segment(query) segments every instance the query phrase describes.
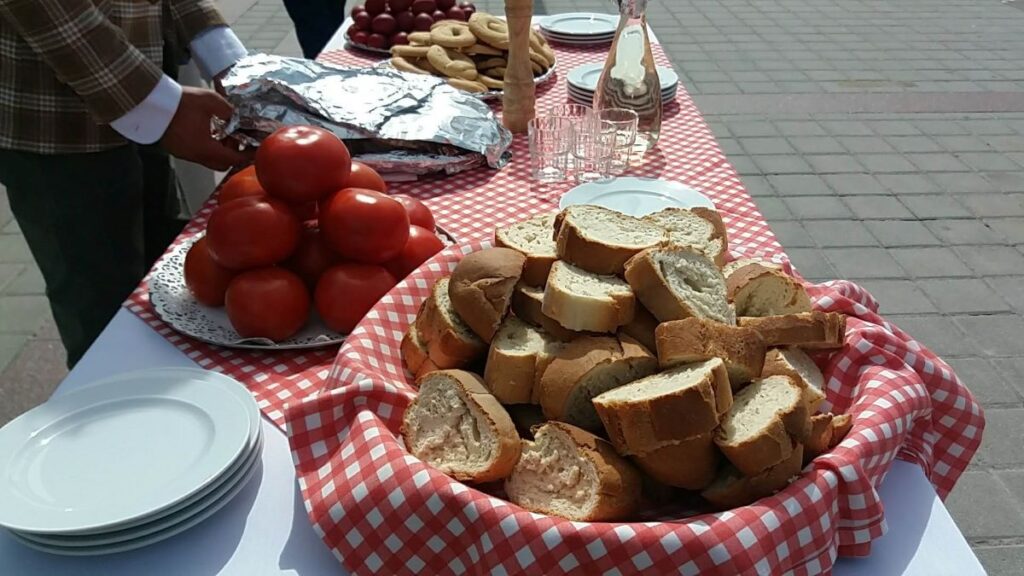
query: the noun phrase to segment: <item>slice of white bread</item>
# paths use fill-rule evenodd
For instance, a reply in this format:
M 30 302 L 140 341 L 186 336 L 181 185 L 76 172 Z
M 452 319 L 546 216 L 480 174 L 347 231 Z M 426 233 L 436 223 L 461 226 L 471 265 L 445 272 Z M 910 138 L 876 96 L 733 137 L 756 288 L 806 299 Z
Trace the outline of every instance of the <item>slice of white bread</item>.
M 790 457 L 793 446 L 793 439 L 805 440 L 810 432 L 810 420 L 800 386 L 789 376 L 773 376 L 756 380 L 736 394 L 732 408 L 723 418 L 715 440 L 722 452 L 738 470 L 749 476 L 756 475 Z
M 804 447 L 799 444 L 795 444 L 788 450 L 789 456 L 755 476 L 745 476 L 733 466 L 728 465 L 724 467 L 714 482 L 700 494 L 717 509 L 725 510 L 748 505 L 762 498 L 773 494 L 784 488 L 801 473 Z
M 484 372 L 484 381 L 491 393 L 503 404 L 530 403 L 536 375 L 538 356 L 544 351 L 548 337 L 538 329 L 513 316 L 507 316 L 491 343 Z
M 636 381 L 631 384 L 613 389 L 594 398 L 593 404 L 613 445 L 623 454 L 644 454 L 670 443 L 713 432 L 720 422 L 720 417 L 730 409 L 733 400 L 724 363 L 716 358 L 705 362 L 681 366 Z
M 621 274 L 626 261 L 639 252 L 667 241 L 668 233 L 664 228 L 607 208 L 591 205 L 578 205 L 565 208 L 555 219 L 557 257 L 588 271 L 603 275 Z
M 505 248 L 490 248 L 468 254 L 458 263 L 451 276 L 449 293 L 453 307 L 471 329 L 485 342 L 490 342 L 508 311 L 513 291 L 521 276 L 526 258 L 521 252 Z
M 770 316 L 811 312 L 811 303 L 804 287 L 800 282 L 778 269 L 754 263 L 738 268 L 726 277 L 727 296 L 734 304 L 737 316 Z
M 418 332 L 415 321 L 414 321 L 407 330 L 401 342 L 400 349 L 404 363 L 409 372 L 414 375 L 414 380 L 424 374 L 439 369 L 430 358 L 426 345 L 420 341 Z
M 620 328 L 620 332 L 627 335 L 641 343 L 653 353 L 656 349 L 656 343 L 655 332 L 659 324 L 658 320 L 641 304 L 638 301 L 635 305 L 634 317 L 632 321 L 624 325 Z
M 570 520 L 592 522 L 625 519 L 635 513 L 640 502 L 642 481 L 639 472 L 627 461 L 618 455 L 606 441 L 588 432 L 561 422 L 548 422 L 534 429 L 534 441 L 523 440 L 522 456 L 505 484 L 506 493 L 512 502 L 533 512 L 557 516 Z
M 682 319 L 661 323 L 656 330 L 657 351 L 661 367 L 665 368 L 677 365 L 702 361 L 717 357 L 723 359 L 733 391 L 737 390 L 744 384 L 761 376 L 765 357 L 765 343 L 757 332 L 748 328 L 741 328 L 699 318 Z
M 601 422 L 590 399 L 600 394 L 651 374 L 657 370 L 657 360 L 647 349 L 629 337 L 602 336 L 598 337 L 582 337 L 566 344 L 555 354 L 544 370 L 540 380 L 539 402 L 547 419 L 565 422 L 592 431 L 601 431 Z
M 566 329 L 577 331 L 614 332 L 634 319 L 636 299 L 629 285 L 616 276 L 594 274 L 563 261 L 558 261 L 553 264 L 544 293 L 542 309 L 543 314 L 555 320 Z
M 678 246 L 667 246 L 649 249 L 638 254 L 626 263 L 625 277 L 640 301 L 659 321 L 663 322 L 691 317 L 705 318 L 731 325 L 735 325 L 735 315 L 726 298 L 725 280 L 717 266 L 703 254 L 690 247 Z
M 734 272 L 740 268 L 752 264 L 757 264 L 775 270 L 782 271 L 782 266 L 773 262 L 756 258 L 739 258 L 739 259 L 726 263 L 722 268 L 723 275 L 727 278 Z
M 544 329 L 551 337 L 561 341 L 569 341 L 579 336 L 589 334 L 568 329 L 543 313 L 544 289 L 526 285 L 521 282 L 514 290 L 511 302 L 511 310 L 518 317 L 526 322 Z
M 462 370 L 441 370 L 427 374 L 419 380 L 419 394 L 407 408 L 403 417 L 402 432 L 405 444 L 413 455 L 441 471 L 459 480 L 474 482 L 486 482 L 507 478 L 519 459 L 521 447 L 520 440 L 511 418 L 495 397 L 488 392 L 479 376 Z
M 630 458 L 640 469 L 661 483 L 690 490 L 699 490 L 709 485 L 715 478 L 720 458 L 720 454 L 713 440 L 713 432 L 666 443 L 648 452 L 634 455 Z
M 809 413 L 815 413 L 825 398 L 824 390 L 825 382 L 823 374 L 811 358 L 802 349 L 789 347 L 769 349 L 765 357 L 761 377 L 766 377 L 774 375 L 786 375 L 791 377 L 799 383 L 804 389 L 804 395 Z
M 444 369 L 465 367 L 486 353 L 487 346 L 465 323 L 452 307 L 449 295 L 449 277 L 443 277 L 436 282 L 429 297 L 424 303 L 415 324 L 421 346 L 426 345 L 429 357 L 437 367 Z
M 727 236 L 725 226 L 719 213 L 715 210 L 703 207 L 689 208 L 670 207 L 643 217 L 643 221 L 662 227 L 668 231 L 670 244 L 690 246 L 702 252 L 719 266 L 724 265 L 728 252 Z
M 752 328 L 760 334 L 768 347 L 791 346 L 807 349 L 831 349 L 842 348 L 844 342 L 846 327 L 846 317 L 841 313 L 813 311 L 806 313 L 764 317 L 740 317 L 737 322 L 740 326 Z
M 555 213 L 539 216 L 501 228 L 495 230 L 495 245 L 516 250 L 525 255 L 526 261 L 522 276 L 522 282 L 530 286 L 543 287 L 546 282 L 551 266 L 557 258 L 556 253 L 556 245 L 552 235 Z

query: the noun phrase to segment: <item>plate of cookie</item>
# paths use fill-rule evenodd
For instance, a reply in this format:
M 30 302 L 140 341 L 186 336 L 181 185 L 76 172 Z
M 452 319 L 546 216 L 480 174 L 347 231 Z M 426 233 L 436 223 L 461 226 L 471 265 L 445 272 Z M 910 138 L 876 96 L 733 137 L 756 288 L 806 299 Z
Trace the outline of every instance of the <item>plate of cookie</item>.
M 409 45 L 395 45 L 391 49 L 392 58 L 384 64 L 406 72 L 433 75 L 446 78 L 451 85 L 486 98 L 500 97 L 503 92 L 509 42 L 508 28 L 504 19 L 484 12 L 475 12 L 466 22 L 458 20 L 442 20 L 435 23 L 429 32 L 415 32 L 408 35 Z M 536 85 L 554 77 L 556 54 L 541 34 L 531 28 L 530 39 L 530 58 Z

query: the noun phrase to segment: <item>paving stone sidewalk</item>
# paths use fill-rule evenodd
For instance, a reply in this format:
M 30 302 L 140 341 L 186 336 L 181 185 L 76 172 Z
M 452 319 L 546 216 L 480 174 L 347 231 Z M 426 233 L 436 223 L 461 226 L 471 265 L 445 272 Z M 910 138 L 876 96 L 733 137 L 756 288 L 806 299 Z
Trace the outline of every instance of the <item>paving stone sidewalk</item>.
M 883 312 L 950 362 L 986 408 L 988 425 L 982 448 L 946 504 L 991 575 L 1024 574 L 1024 34 L 1024 0 L 651 0 L 648 12 L 652 26 L 757 203 L 802 273 L 814 280 L 847 278 L 866 286 L 881 303 Z M 47 313 L 40 280 L 2 197 L 0 207 L 0 424 L 45 398 L 63 375 L 60 346 Z M 300 53 L 281 0 L 220 0 L 225 15 L 249 48 L 293 55 Z M 614 11 L 614 3 L 596 0 L 535 0 L 536 12 Z M 480 9 L 502 11 L 499 0 L 480 0 Z

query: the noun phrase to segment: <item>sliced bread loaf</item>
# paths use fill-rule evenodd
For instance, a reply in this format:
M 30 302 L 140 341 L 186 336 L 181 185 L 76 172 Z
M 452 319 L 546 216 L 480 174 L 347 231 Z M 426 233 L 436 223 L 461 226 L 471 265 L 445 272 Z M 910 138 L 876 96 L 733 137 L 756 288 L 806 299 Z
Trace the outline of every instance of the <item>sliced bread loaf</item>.
M 636 381 L 631 384 L 613 389 L 594 398 L 592 403 L 613 445 L 623 454 L 641 454 L 650 452 L 669 443 L 712 432 L 719 424 L 721 416 L 729 410 L 732 404 L 732 397 L 727 375 L 723 362 L 717 358 L 704 362 L 681 366 Z
M 491 392 L 503 404 L 530 403 L 536 375 L 538 357 L 544 350 L 548 337 L 538 329 L 513 316 L 507 316 L 491 343 L 484 373 L 484 381 Z
M 449 295 L 449 278 L 445 277 L 435 283 L 430 297 L 425 301 L 415 324 L 421 346 L 425 344 L 430 358 L 436 366 L 443 369 L 464 367 L 480 357 L 486 352 L 487 346 L 465 323 L 453 308 Z
M 608 521 L 627 518 L 637 510 L 641 494 L 641 476 L 631 464 L 619 456 L 607 442 L 588 432 L 562 422 L 548 422 L 534 429 L 534 441 L 523 441 L 522 456 L 504 486 L 510 501 L 528 510 L 538 513 L 557 516 L 575 521 Z
M 853 426 L 853 417 L 849 414 L 840 414 L 833 417 L 831 422 L 832 426 L 832 433 L 829 445 L 830 448 L 835 448 L 845 437 L 849 433 Z
M 709 433 L 663 444 L 651 451 L 633 455 L 631 459 L 638 467 L 659 482 L 669 485 L 690 490 L 699 490 L 709 485 L 715 478 L 720 458 L 719 452 L 713 441 L 713 433 Z
M 658 320 L 640 303 L 636 303 L 633 320 L 620 328 L 620 332 L 629 336 L 641 343 L 652 352 L 656 352 L 656 343 L 655 332 L 659 324 Z
M 755 476 L 745 476 L 733 466 L 726 465 L 715 480 L 701 495 L 716 508 L 723 510 L 744 506 L 771 495 L 786 487 L 792 479 L 801 473 L 803 458 L 803 445 L 796 444 L 788 450 L 789 456 Z
M 570 330 L 564 327 L 556 321 L 543 313 L 544 289 L 526 285 L 521 282 L 514 290 L 511 303 L 512 312 L 522 320 L 541 328 L 556 340 L 567 341 L 589 333 Z
M 525 255 L 526 261 L 522 276 L 522 282 L 530 286 L 543 287 L 546 282 L 551 266 L 557 258 L 556 253 L 556 246 L 553 236 L 553 226 L 555 213 L 539 216 L 501 228 L 495 229 L 495 245 L 516 250 Z
M 626 262 L 625 277 L 644 306 L 661 322 L 692 317 L 705 318 L 731 325 L 735 325 L 735 315 L 726 298 L 725 280 L 717 266 L 703 254 L 690 247 L 678 246 L 667 246 L 645 250 Z
M 764 379 L 756 380 L 737 393 L 732 407 L 722 420 L 716 439 L 718 446 L 734 466 L 748 476 L 756 475 L 790 457 L 793 446 L 793 438 L 806 439 L 810 432 L 810 421 L 800 386 L 789 376 L 772 376 Z
M 526 439 L 533 439 L 533 429 L 547 421 L 544 417 L 542 412 L 539 406 L 534 404 L 515 404 L 505 406 L 521 438 Z
M 727 278 L 734 272 L 740 268 L 752 264 L 758 264 L 764 267 L 780 271 L 782 271 L 782 266 L 779 265 L 773 262 L 756 258 L 739 258 L 739 259 L 726 263 L 722 268 L 723 275 Z
M 760 376 L 765 377 L 776 375 L 786 375 L 791 377 L 799 383 L 804 389 L 804 395 L 808 408 L 808 413 L 815 413 L 825 398 L 824 390 L 825 386 L 824 376 L 812 359 L 803 351 L 797 348 L 790 347 L 788 348 L 773 348 L 768 351 L 764 360 L 764 367 Z
M 833 413 L 825 413 L 823 414 L 817 414 L 811 417 L 811 431 L 804 445 L 804 463 L 808 462 L 819 455 L 828 451 L 830 447 L 833 429 L 832 427 Z
M 542 309 L 543 314 L 555 320 L 566 329 L 577 331 L 614 332 L 621 326 L 631 322 L 634 316 L 636 299 L 628 284 L 616 276 L 594 274 L 563 261 L 556 261 L 552 267 L 544 293 Z
M 564 422 L 592 431 L 600 431 L 601 423 L 590 399 L 600 394 L 651 374 L 657 369 L 657 359 L 641 345 L 627 336 L 620 337 L 603 336 L 599 337 L 582 337 L 566 344 L 556 352 L 542 373 L 540 380 L 539 402 L 547 418 Z
M 498 480 L 508 476 L 519 459 L 521 447 L 519 437 L 511 418 L 495 397 L 488 392 L 480 378 L 474 374 L 460 370 L 444 370 L 428 373 L 419 380 L 419 394 L 408 407 L 403 417 L 402 432 L 406 446 L 413 455 L 443 472 L 463 481 L 482 482 Z
M 622 273 L 625 262 L 641 251 L 665 242 L 668 238 L 666 230 L 661 227 L 604 207 L 591 205 L 578 205 L 565 208 L 555 220 L 557 257 L 592 273 L 609 275 Z
M 400 346 L 400 350 L 407 369 L 414 377 L 414 381 L 423 375 L 431 371 L 438 370 L 438 366 L 429 358 L 429 353 L 427 347 L 419 339 L 419 334 L 414 321 L 405 334 Z
M 490 342 L 508 311 L 513 291 L 521 276 L 527 258 L 520 252 L 505 248 L 489 248 L 466 255 L 458 264 L 452 274 L 449 287 L 449 293 L 453 307 L 471 329 L 485 342 Z
M 659 361 L 662 368 L 702 361 L 717 357 L 722 359 L 728 372 L 731 386 L 734 391 L 761 374 L 765 357 L 765 343 L 757 332 L 751 329 L 732 326 L 699 318 L 688 318 L 661 323 L 656 330 L 656 339 Z
M 727 296 L 734 304 L 737 316 L 770 316 L 811 312 L 811 302 L 802 284 L 780 270 L 755 263 L 738 268 L 726 277 Z
M 670 207 L 643 217 L 643 221 L 659 226 L 667 230 L 670 244 L 693 247 L 703 253 L 719 266 L 724 265 L 727 255 L 727 236 L 725 227 L 719 212 L 703 207 L 689 208 Z
M 751 328 L 760 333 L 768 347 L 787 346 L 793 346 L 806 349 L 834 349 L 843 347 L 846 328 L 846 317 L 841 313 L 813 311 L 806 313 L 764 317 L 742 317 L 738 319 L 738 325 Z

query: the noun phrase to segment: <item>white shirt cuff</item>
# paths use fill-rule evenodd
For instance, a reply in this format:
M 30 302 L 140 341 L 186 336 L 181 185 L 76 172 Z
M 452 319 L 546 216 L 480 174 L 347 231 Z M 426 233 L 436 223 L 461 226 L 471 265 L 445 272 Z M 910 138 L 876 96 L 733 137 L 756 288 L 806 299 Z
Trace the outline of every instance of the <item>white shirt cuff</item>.
M 209 81 L 248 54 L 245 47 L 230 28 L 225 26 L 216 26 L 200 32 L 189 44 L 191 54 L 202 76 Z
M 140 144 L 152 144 L 162 137 L 177 110 L 181 98 L 182 90 L 181 86 L 167 75 L 163 75 L 159 82 L 145 99 L 128 112 L 110 123 L 111 127 L 127 139 Z

